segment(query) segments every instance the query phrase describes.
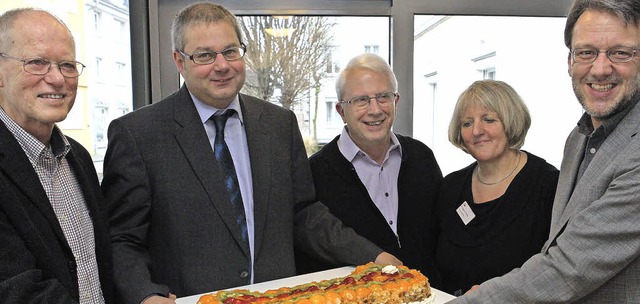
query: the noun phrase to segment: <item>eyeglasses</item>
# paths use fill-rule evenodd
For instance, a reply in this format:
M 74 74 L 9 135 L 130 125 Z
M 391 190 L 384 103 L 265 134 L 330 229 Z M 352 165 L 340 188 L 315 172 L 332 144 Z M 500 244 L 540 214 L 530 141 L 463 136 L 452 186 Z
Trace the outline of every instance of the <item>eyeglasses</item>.
M 85 67 L 85 65 L 77 61 L 73 61 L 53 62 L 45 58 L 29 58 L 23 59 L 11 56 L 0 52 L 0 56 L 6 58 L 21 62 L 22 62 L 24 71 L 30 74 L 37 75 L 44 75 L 48 73 L 52 65 L 55 64 L 58 68 L 60 72 L 64 77 L 71 78 L 75 78 L 81 75 L 82 72 Z
M 600 53 L 605 53 L 608 59 L 613 62 L 620 63 L 629 62 L 635 57 L 635 53 L 640 49 L 636 49 L 629 47 L 614 47 L 605 51 L 601 51 L 594 48 L 580 48 L 571 50 L 571 55 L 574 61 L 578 63 L 590 63 L 594 62 Z
M 233 61 L 241 59 L 245 55 L 246 51 L 246 47 L 242 42 L 240 47 L 232 47 L 219 52 L 212 51 L 208 51 L 196 52 L 190 55 L 185 53 L 181 50 L 178 50 L 179 53 L 193 61 L 196 64 L 201 65 L 205 65 L 213 63 L 216 59 L 218 54 L 222 54 L 226 61 Z
M 384 106 L 388 104 L 395 99 L 398 94 L 393 92 L 380 92 L 373 96 L 369 96 L 363 95 L 354 97 L 348 100 L 340 101 L 340 103 L 348 103 L 359 109 L 363 109 L 369 106 L 371 99 L 375 99 L 380 106 Z

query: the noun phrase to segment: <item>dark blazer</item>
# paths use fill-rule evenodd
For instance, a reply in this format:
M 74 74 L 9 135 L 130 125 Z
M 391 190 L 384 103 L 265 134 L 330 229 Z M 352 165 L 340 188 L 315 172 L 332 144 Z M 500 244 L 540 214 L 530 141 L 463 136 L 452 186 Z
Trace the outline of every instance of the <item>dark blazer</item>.
M 76 262 L 51 205 L 35 171 L 21 147 L 11 132 L 0 121 L 0 298 L 2 303 L 73 303 L 79 301 L 78 281 L 76 271 Z M 94 227 L 96 254 L 103 292 L 106 303 L 113 303 L 110 247 L 104 207 L 96 172 L 90 154 L 77 142 L 68 137 L 72 149 L 66 156 L 81 187 Z
M 397 222 L 398 238 L 394 233 L 379 210 L 373 202 L 350 161 L 343 156 L 338 147 L 339 135 L 310 158 L 310 162 L 316 190 L 317 199 L 327 205 L 333 214 L 358 233 L 367 238 L 383 249 L 399 258 L 407 266 L 421 270 L 437 286 L 438 278 L 435 268 L 434 257 L 437 236 L 436 207 L 438 192 L 443 176 L 432 151 L 424 144 L 412 138 L 396 134 L 402 149 L 402 160 L 398 180 L 398 215 Z M 317 271 L 342 266 L 322 262 L 301 253 L 296 258 L 301 272 Z
M 109 204 L 116 284 L 119 303 L 138 303 L 148 295 L 174 293 L 179 297 L 247 284 L 250 256 L 240 243 L 240 228 L 235 221 L 232 208 L 226 190 L 205 131 L 187 88 L 183 86 L 179 91 L 161 101 L 114 120 L 108 128 L 109 143 L 105 159 L 103 191 Z M 254 271 L 255 283 L 295 275 L 293 249 L 294 237 L 306 250 L 321 253 L 327 258 L 357 263 L 373 260 L 381 250 L 349 230 L 340 229 L 340 223 L 320 204 L 315 203 L 313 184 L 306 154 L 295 116 L 290 110 L 241 94 L 240 102 L 250 155 L 254 197 L 255 256 Z

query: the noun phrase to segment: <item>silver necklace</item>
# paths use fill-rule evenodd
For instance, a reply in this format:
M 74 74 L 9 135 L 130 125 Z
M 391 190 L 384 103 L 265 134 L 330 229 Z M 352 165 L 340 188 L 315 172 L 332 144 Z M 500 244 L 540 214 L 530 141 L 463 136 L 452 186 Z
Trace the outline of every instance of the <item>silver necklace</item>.
M 517 162 L 515 166 L 508 175 L 496 182 L 492 182 L 492 183 L 481 180 L 479 173 L 479 166 L 476 166 L 475 170 L 475 174 L 477 179 L 481 184 L 486 185 L 495 185 L 500 183 L 504 181 L 512 175 L 516 170 L 520 163 L 521 156 L 522 152 L 518 150 L 518 158 Z

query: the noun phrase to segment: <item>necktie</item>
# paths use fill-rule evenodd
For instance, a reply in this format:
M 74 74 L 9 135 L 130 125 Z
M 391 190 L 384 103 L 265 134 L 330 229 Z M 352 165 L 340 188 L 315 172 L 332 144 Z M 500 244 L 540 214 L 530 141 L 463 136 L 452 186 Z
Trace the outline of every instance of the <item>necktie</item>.
M 249 249 L 248 235 L 245 212 L 239 185 L 233 161 L 227 145 L 224 138 L 224 130 L 227 119 L 235 113 L 235 110 L 229 110 L 219 115 L 213 115 L 211 118 L 213 121 L 216 128 L 216 133 L 214 147 L 214 151 L 215 157 L 221 167 L 226 188 L 229 194 L 237 223 L 241 229 L 241 235 L 244 242 L 245 249 Z

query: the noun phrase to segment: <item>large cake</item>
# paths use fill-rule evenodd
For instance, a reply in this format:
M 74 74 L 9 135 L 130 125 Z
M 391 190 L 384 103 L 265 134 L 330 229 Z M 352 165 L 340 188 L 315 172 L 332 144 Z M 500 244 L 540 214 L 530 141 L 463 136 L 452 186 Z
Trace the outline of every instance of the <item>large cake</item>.
M 245 289 L 227 290 L 201 296 L 197 304 L 204 304 L 282 303 L 312 304 L 324 303 L 333 304 L 368 303 L 406 303 L 419 302 L 426 303 L 433 298 L 430 286 L 427 278 L 417 270 L 410 269 L 404 266 L 386 266 L 370 263 L 356 267 L 352 273 L 345 277 L 331 279 L 261 292 L 253 292 Z

